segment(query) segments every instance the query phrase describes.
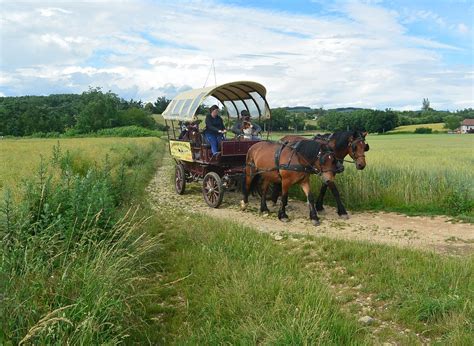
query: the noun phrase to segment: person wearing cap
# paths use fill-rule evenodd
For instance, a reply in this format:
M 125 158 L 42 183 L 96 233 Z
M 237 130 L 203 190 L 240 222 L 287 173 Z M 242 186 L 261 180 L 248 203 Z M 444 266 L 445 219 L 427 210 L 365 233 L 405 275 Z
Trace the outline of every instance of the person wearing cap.
M 244 136 L 244 134 L 246 139 L 248 135 L 244 133 L 244 128 L 248 128 L 250 124 L 250 126 L 252 134 L 251 139 L 253 139 L 257 138 L 257 135 L 262 131 L 261 127 L 257 124 L 252 124 L 251 121 L 249 112 L 246 110 L 242 110 L 241 113 L 241 117 L 233 126 L 231 130 L 232 132 L 238 136 Z
M 218 113 L 220 108 L 216 105 L 210 107 L 210 112 L 206 117 L 205 122 L 206 128 L 204 134 L 206 138 L 211 146 L 211 150 L 213 155 L 219 151 L 219 143 L 223 140 L 223 136 L 227 131 L 225 128 L 223 120 Z

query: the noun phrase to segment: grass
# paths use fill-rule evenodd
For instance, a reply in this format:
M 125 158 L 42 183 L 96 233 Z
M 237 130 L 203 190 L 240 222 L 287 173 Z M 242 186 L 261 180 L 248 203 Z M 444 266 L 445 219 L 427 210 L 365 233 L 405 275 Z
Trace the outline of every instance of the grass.
M 163 142 L 156 140 L 136 145 L 131 142 L 114 147 L 116 158 L 120 164 L 114 164 L 106 158 L 86 161 L 56 145 L 47 166 L 43 160 L 36 171 L 22 183 L 17 200 L 12 199 L 6 188 L 5 198 L 0 204 L 0 323 L 0 344 L 28 343 L 41 344 L 114 344 L 123 342 L 128 336 L 130 330 L 142 328 L 141 312 L 136 288 L 159 250 L 160 238 L 147 235 L 148 227 L 153 227 L 157 222 L 143 206 L 143 189 L 154 171 L 156 162 L 163 152 Z
M 145 333 L 152 342 L 167 344 L 310 344 L 316 341 L 321 344 L 370 344 L 375 340 L 368 336 L 384 321 L 393 322 L 402 330 L 408 328 L 412 331 L 403 336 L 391 326 L 377 334 L 375 343 L 396 342 L 403 344 L 417 343 L 417 333 L 427 339 L 444 344 L 459 345 L 469 344 L 474 336 L 472 294 L 474 287 L 474 257 L 452 258 L 424 252 L 368 243 L 301 236 L 291 239 L 287 235 L 278 243 L 270 235 L 262 234 L 233 222 L 224 222 L 210 217 L 180 212 L 171 214 L 159 212 L 162 223 L 155 232 L 163 233 L 163 251 L 158 259 L 162 276 L 159 284 L 151 280 L 142 287 L 150 296 L 142 302 L 146 307 L 149 326 Z M 371 315 L 378 321 L 370 329 L 357 323 L 359 307 L 354 302 L 357 297 L 353 286 L 362 285 L 362 295 L 373 296 Z M 349 290 L 342 294 L 340 286 L 331 289 L 328 284 L 348 286 Z M 326 276 L 332 278 L 330 282 L 324 281 Z M 135 335 L 137 341 L 143 335 Z
M 108 154 L 110 163 L 114 165 L 120 165 L 121 155 L 131 147 L 138 147 L 143 148 L 152 143 L 157 142 L 156 138 L 71 138 L 69 139 L 8 139 L 0 140 L 0 193 L 4 186 L 9 186 L 14 189 L 22 179 L 28 177 L 35 171 L 39 164 L 42 157 L 46 160 L 51 158 L 53 146 L 59 143 L 63 151 L 69 151 L 76 159 L 79 165 L 81 161 L 86 166 L 94 162 L 103 160 Z
M 130 144 L 114 148 L 114 164 L 94 156 L 84 161 L 85 151 L 68 158 L 61 143 L 61 156 L 56 150 L 51 156 L 59 167 L 72 169 L 76 176 L 72 195 L 46 184 L 44 177 L 29 185 L 32 198 L 18 210 L 42 210 L 41 217 L 29 217 L 32 227 L 16 228 L 7 225 L 16 218 L 5 218 L 11 208 L 2 203 L 0 229 L 21 230 L 2 234 L 0 277 L 0 343 L 25 341 L 42 344 L 68 343 L 79 344 L 141 343 L 210 344 L 224 343 L 303 344 L 370 344 L 369 330 L 357 323 L 356 308 L 346 309 L 356 295 L 347 293 L 340 297 L 324 281 L 326 270 L 338 284 L 361 283 L 363 293 L 376 295 L 375 304 L 388 304 L 388 309 L 378 311 L 375 317 L 395 322 L 443 344 L 464 345 L 473 339 L 473 257 L 449 258 L 433 254 L 359 242 L 303 237 L 297 241 L 285 239 L 277 243 L 270 236 L 228 221 L 224 222 L 205 216 L 175 211 L 158 210 L 150 220 L 143 219 L 148 213 L 124 216 L 132 201 L 143 203 L 143 190 L 164 150 L 163 142 L 155 140 L 146 145 Z M 45 222 L 66 204 L 81 206 L 91 197 L 100 212 L 90 212 L 74 228 L 64 227 L 66 216 Z M 382 162 L 388 157 L 380 152 L 383 148 L 399 154 L 407 137 L 394 135 L 394 142 L 384 136 L 369 138 L 373 163 Z M 446 142 L 454 149 L 470 143 L 468 138 L 455 137 L 461 142 Z M 399 340 L 392 330 L 379 336 L 379 341 Z M 51 181 L 71 182 L 70 175 L 58 174 Z M 426 168 L 436 169 L 436 160 L 426 160 Z M 102 206 L 109 198 L 114 198 L 108 209 Z M 313 263 L 324 263 L 324 269 L 307 265 Z M 435 137 L 412 135 L 413 140 Z M 414 343 L 413 339 L 402 339 L 401 343 Z M 123 187 L 130 193 L 117 194 Z M 335 271 L 342 266 L 347 270 L 343 273 Z M 82 196 L 86 197 L 65 199 L 65 196 Z M 15 236 L 18 242 L 5 242 Z
M 161 286 L 157 288 L 152 284 L 148 289 L 149 294 L 158 294 L 161 299 L 152 298 L 143 302 L 147 307 L 149 323 L 148 338 L 162 344 L 309 344 L 317 341 L 322 344 L 363 344 L 367 342 L 367 336 L 354 319 L 341 312 L 337 303 L 318 279 L 307 274 L 303 257 L 290 255 L 274 244 L 271 237 L 233 223 L 217 221 L 200 215 L 178 214 L 161 214 L 162 224 L 158 232 L 164 232 L 164 255 L 159 258 L 166 275 Z
M 362 171 L 357 171 L 353 164 L 345 163 L 345 173 L 337 175 L 336 182 L 344 202 L 348 209 L 390 210 L 408 213 L 429 214 L 446 214 L 459 217 L 467 221 L 474 222 L 474 173 L 472 169 L 474 162 L 474 137 L 466 135 L 440 135 L 400 135 L 384 136 L 368 135 L 367 140 L 370 146 L 370 151 L 366 153 L 367 167 Z M 313 191 L 319 191 L 321 182 L 316 176 L 313 180 Z M 331 194 L 327 193 L 329 202 L 333 203 Z M 293 192 L 302 198 L 302 192 Z
M 345 267 L 345 272 L 337 272 L 339 282 L 351 282 L 351 278 L 362 285 L 362 290 L 367 294 L 371 293 L 375 295 L 374 305 L 383 306 L 387 302 L 388 310 L 376 309 L 377 318 L 395 321 L 401 325 L 425 336 L 437 339 L 444 344 L 457 345 L 469 344 L 474 336 L 474 308 L 472 297 L 474 286 L 474 255 L 461 258 L 444 257 L 436 254 L 381 245 L 375 245 L 364 242 L 345 241 L 326 238 L 308 238 L 312 248 L 318 255 L 317 259 L 324 262 L 331 272 L 336 267 Z M 293 242 L 287 242 L 286 247 L 302 253 L 306 250 Z
M 393 130 L 389 131 L 389 133 L 413 133 L 416 129 L 421 127 L 426 128 L 430 128 L 434 131 L 445 133 L 449 130 L 445 128 L 444 127 L 444 123 L 430 123 L 426 124 L 410 125 L 400 126 L 398 127 Z

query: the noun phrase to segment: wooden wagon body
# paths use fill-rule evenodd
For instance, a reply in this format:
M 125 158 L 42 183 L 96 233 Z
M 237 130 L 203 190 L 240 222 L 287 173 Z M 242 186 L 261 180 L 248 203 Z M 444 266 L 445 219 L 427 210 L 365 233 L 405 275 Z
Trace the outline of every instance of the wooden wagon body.
M 197 122 L 196 112 L 200 105 L 209 97 L 214 97 L 223 107 L 228 116 L 226 123 L 230 124 L 230 118 L 235 118 L 238 122 L 241 111 L 245 110 L 255 118 L 261 121 L 270 119 L 270 111 L 266 98 L 266 89 L 260 84 L 254 82 L 240 81 L 207 88 L 190 90 L 179 95 L 173 99 L 163 114 L 167 127 L 170 153 L 175 161 L 175 189 L 178 194 L 184 194 L 187 182 L 201 182 L 204 201 L 211 207 L 216 208 L 221 204 L 225 190 L 238 189 L 241 184 L 247 152 L 252 145 L 260 141 L 260 138 L 248 140 L 238 136 L 234 138 L 225 138 L 220 144 L 219 152 L 213 155 L 204 135 L 204 131 L 199 130 L 198 126 L 194 125 L 188 135 L 182 136 L 182 132 L 177 130 L 177 125 Z

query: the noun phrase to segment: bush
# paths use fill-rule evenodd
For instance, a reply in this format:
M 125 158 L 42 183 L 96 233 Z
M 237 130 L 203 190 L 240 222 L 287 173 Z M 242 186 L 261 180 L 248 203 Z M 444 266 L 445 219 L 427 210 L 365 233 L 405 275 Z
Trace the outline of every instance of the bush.
M 318 130 L 319 130 L 319 127 L 316 125 L 309 124 L 305 124 L 305 130 L 309 131 Z
M 422 127 L 420 127 L 415 129 L 414 133 L 419 134 L 430 134 L 432 133 L 432 129 L 430 128 Z
M 158 241 L 138 232 L 145 220 L 138 213 L 119 208 L 128 201 L 122 191 L 128 186 L 143 187 L 132 184 L 137 178 L 134 171 L 120 166 L 118 174 L 113 171 L 107 158 L 101 168 L 90 162 L 85 172 L 83 164 L 75 165 L 77 158 L 57 147 L 53 149 L 53 158 L 49 164 L 42 162 L 35 177 L 24 183 L 24 191 L 18 203 L 7 190 L 3 201 L 0 205 L 0 326 L 0 344 L 15 344 L 26 342 L 37 344 L 120 344 L 127 337 L 130 320 L 139 320 L 135 315 L 138 311 L 129 307 L 138 305 L 135 288 L 138 277 L 148 264 L 152 253 L 157 247 Z M 142 164 L 142 159 L 133 161 L 128 158 L 127 163 L 141 174 L 148 171 Z M 152 147 L 137 156 L 148 158 L 148 165 L 156 147 Z

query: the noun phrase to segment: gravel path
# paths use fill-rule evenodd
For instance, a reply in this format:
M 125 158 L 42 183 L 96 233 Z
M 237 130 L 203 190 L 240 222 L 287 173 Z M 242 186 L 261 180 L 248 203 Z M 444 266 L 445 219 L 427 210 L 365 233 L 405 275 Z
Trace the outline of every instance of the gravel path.
M 409 216 L 388 212 L 350 212 L 350 219 L 344 220 L 339 218 L 334 208 L 326 207 L 326 213 L 320 214 L 321 225 L 316 227 L 311 224 L 308 217 L 309 212 L 306 203 L 300 201 L 289 199 L 288 214 L 291 221 L 287 223 L 280 222 L 275 215 L 279 206 L 273 207 L 269 204 L 271 214 L 265 217 L 258 213 L 259 199 L 255 197 L 251 198 L 247 211 L 240 211 L 241 194 L 237 192 L 226 192 L 223 202 L 218 209 L 209 208 L 203 200 L 200 183 L 187 183 L 185 195 L 177 195 L 174 189 L 174 162 L 167 154 L 147 189 L 155 207 L 172 210 L 185 207 L 187 211 L 207 214 L 216 217 L 240 222 L 259 231 L 273 234 L 277 237 L 282 234 L 289 234 L 293 233 L 317 236 L 324 236 L 342 239 L 359 240 L 434 251 L 441 253 L 457 255 L 474 253 L 474 224 L 451 222 L 448 217 L 440 216 L 433 217 L 421 216 Z

